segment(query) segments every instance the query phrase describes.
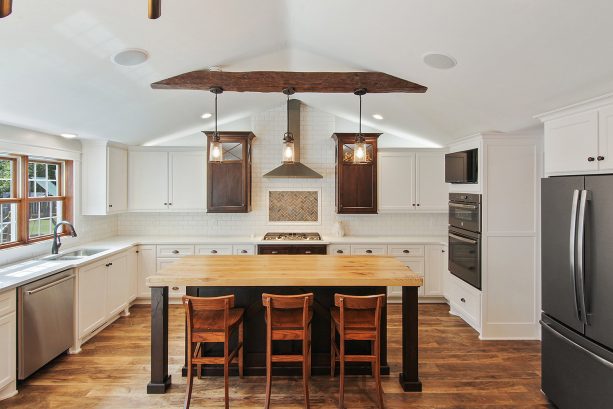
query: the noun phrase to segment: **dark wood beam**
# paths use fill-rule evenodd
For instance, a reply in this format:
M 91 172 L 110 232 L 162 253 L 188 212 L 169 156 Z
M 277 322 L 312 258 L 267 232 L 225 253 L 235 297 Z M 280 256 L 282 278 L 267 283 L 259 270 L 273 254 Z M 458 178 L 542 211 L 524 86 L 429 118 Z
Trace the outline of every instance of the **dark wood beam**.
M 260 92 L 265 93 L 280 92 L 287 87 L 293 87 L 297 93 L 352 93 L 359 88 L 365 88 L 368 93 L 426 93 L 427 87 L 381 72 L 293 72 L 273 71 L 227 72 L 202 70 L 186 73 L 150 84 L 153 89 L 165 89 L 208 90 L 212 87 L 221 87 L 224 91 L 243 92 Z

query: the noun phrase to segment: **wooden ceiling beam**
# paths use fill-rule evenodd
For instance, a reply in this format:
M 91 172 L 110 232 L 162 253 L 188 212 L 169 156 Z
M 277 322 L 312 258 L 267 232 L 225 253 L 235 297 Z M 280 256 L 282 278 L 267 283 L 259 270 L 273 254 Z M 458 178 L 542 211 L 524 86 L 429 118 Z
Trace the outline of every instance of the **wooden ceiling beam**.
M 186 73 L 150 84 L 153 89 L 163 89 L 208 90 L 213 87 L 221 87 L 224 91 L 237 92 L 254 92 L 271 93 L 282 92 L 283 88 L 292 87 L 298 93 L 352 93 L 359 88 L 365 88 L 368 93 L 426 93 L 427 87 L 381 72 L 294 72 L 272 71 L 230 72 L 201 70 Z

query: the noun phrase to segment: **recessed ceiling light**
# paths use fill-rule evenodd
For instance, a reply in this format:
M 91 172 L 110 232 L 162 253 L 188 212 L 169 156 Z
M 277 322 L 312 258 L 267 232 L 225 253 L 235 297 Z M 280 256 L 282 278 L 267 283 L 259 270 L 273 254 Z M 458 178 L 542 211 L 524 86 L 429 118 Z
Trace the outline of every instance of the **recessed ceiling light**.
M 383 119 L 383 116 L 380 114 L 373 114 L 372 116 L 374 119 L 381 120 Z
M 202 119 L 207 119 L 212 117 L 212 114 L 208 112 L 206 113 L 205 113 L 202 115 L 201 116 Z
M 61 136 L 68 139 L 72 139 L 77 137 L 77 135 L 75 134 L 67 133 L 63 133 L 59 135 Z
M 423 56 L 423 60 L 425 64 L 433 68 L 442 69 L 451 69 L 457 65 L 457 60 L 451 56 L 445 54 L 439 53 L 428 53 Z
M 112 58 L 113 62 L 121 66 L 135 66 L 144 63 L 149 58 L 149 54 L 145 50 L 139 49 L 127 49 L 115 54 Z

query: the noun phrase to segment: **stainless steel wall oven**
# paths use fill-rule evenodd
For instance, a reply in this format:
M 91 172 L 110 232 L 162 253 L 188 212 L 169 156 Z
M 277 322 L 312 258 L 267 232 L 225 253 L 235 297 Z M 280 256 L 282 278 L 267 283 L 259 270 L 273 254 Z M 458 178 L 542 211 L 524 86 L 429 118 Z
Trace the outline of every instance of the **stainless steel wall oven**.
M 477 194 L 459 193 L 450 193 L 449 198 L 449 271 L 452 274 L 476 288 L 481 289 L 481 195 Z

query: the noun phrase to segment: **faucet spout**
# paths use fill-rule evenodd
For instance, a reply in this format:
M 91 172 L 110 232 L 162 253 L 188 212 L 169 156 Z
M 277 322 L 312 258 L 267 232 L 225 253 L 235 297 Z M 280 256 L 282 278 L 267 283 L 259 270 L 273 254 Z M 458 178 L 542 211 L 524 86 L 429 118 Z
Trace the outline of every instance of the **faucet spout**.
M 57 223 L 54 228 L 52 248 L 51 253 L 54 254 L 58 254 L 60 248 L 62 243 L 61 242 L 60 237 L 58 234 L 58 228 L 63 225 L 64 225 L 70 228 L 70 233 L 72 237 L 77 237 L 77 235 L 76 231 L 74 227 L 70 222 L 66 221 L 62 221 L 58 223 Z

